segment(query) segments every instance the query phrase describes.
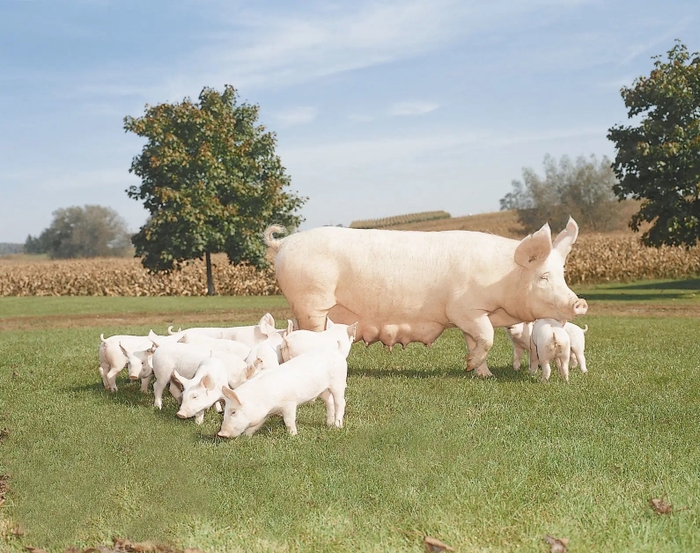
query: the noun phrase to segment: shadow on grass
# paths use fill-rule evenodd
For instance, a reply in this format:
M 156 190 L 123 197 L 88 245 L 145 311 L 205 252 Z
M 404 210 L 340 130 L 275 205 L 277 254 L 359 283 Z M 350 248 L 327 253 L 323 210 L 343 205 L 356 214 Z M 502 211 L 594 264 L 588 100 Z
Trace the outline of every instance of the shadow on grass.
M 616 285 L 612 287 L 590 293 L 583 292 L 579 295 L 586 300 L 617 301 L 646 301 L 680 299 L 689 299 L 689 294 L 696 291 L 700 293 L 700 278 L 684 280 L 661 282 L 647 282 Z
M 427 370 L 407 369 L 396 368 L 394 369 L 354 369 L 350 367 L 348 370 L 348 377 L 362 377 L 379 379 L 392 378 L 424 379 L 439 378 L 480 379 L 473 371 L 468 372 L 463 368 L 459 368 L 443 369 L 439 368 Z M 531 381 L 536 382 L 537 380 L 529 374 L 528 369 L 522 369 L 519 371 L 514 371 L 511 366 L 504 366 L 500 367 L 488 367 L 494 376 L 491 380 L 496 382 L 517 381 Z

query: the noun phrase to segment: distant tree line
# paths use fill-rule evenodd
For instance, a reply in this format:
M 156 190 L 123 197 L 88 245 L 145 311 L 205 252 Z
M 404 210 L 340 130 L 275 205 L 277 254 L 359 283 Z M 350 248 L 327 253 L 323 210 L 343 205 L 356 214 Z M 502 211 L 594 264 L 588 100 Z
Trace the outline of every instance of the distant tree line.
M 122 257 L 132 255 L 131 236 L 123 219 L 112 208 L 95 205 L 86 205 L 82 207 L 76 206 L 58 209 L 52 213 L 53 219 L 49 227 L 45 229 L 37 236 L 28 235 L 24 245 L 24 252 L 30 254 L 46 254 L 52 259 L 107 257 Z
M 562 229 L 571 215 L 583 229 L 602 232 L 620 228 L 621 221 L 617 215 L 618 207 L 613 188 L 617 181 L 609 159 L 604 156 L 600 162 L 594 155 L 587 159 L 581 155 L 574 162 L 567 156 L 563 156 L 558 162 L 548 154 L 544 158 L 544 176 L 540 176 L 532 168 L 524 168 L 522 181 L 516 180 L 512 181 L 512 191 L 506 194 L 500 201 L 500 210 L 517 209 L 519 220 L 527 232 L 532 232 L 548 221 L 553 228 Z

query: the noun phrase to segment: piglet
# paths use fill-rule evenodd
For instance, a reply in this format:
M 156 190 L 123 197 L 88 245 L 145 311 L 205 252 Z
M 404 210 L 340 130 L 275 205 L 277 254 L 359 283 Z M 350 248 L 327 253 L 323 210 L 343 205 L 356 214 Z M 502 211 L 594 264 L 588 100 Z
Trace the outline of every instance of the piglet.
M 179 374 L 177 370 L 173 371 L 171 378 L 183 387 L 181 404 L 176 416 L 185 419 L 194 416 L 196 425 L 203 422 L 205 410 L 224 398 L 222 391 L 223 385 L 234 389 L 248 379 L 248 369 L 244 360 L 234 356 L 223 357 L 212 357 L 201 362 L 194 376 L 190 379 Z
M 569 367 L 571 343 L 569 335 L 561 323 L 553 319 L 539 319 L 534 322 L 531 338 L 530 359 L 530 373 L 536 374 L 538 363 L 542 368 L 542 381 L 548 381 L 551 373 L 550 362 L 554 360 L 560 375 L 567 383 L 569 378 Z
M 347 375 L 347 362 L 342 350 L 342 344 L 338 343 L 335 349 L 327 348 L 304 353 L 277 367 L 264 370 L 238 387 L 235 391 L 226 386 L 221 389 L 226 398 L 223 422 L 218 436 L 226 438 L 236 437 L 244 433 L 249 436 L 253 434 L 262 426 L 270 414 L 281 414 L 290 435 L 297 435 L 296 418 L 297 405 L 311 401 L 320 396 L 326 404 L 326 425 L 331 426 L 342 427 L 345 407 L 344 395 Z

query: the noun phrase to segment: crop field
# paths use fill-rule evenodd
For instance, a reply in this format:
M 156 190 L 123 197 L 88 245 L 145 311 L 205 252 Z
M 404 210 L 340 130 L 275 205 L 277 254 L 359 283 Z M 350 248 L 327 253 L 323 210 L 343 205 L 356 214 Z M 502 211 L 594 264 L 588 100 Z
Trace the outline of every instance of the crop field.
M 481 380 L 464 373 L 464 343 L 459 331 L 447 330 L 430 349 L 414 343 L 404 350 L 354 344 L 350 357 L 345 428 L 326 429 L 322 401 L 298 408 L 298 436 L 289 436 L 280 417 L 272 417 L 254 437 L 223 440 L 216 437 L 221 416 L 209 411 L 202 426 L 175 418 L 176 402 L 166 393 L 163 411 L 154 408 L 152 391 L 146 396 L 122 372 L 115 395 L 104 391 L 97 369 L 98 334 L 164 332 L 168 325 L 251 324 L 269 310 L 280 328 L 290 313 L 282 297 L 0 297 L 0 551 L 19 553 L 35 547 L 51 551 L 112 545 L 113 537 L 139 542 L 141 552 L 160 544 L 209 552 L 424 551 L 424 536 L 438 538 L 459 552 L 546 552 L 545 535 L 568 539 L 568 552 L 672 552 L 700 550 L 700 450 L 697 439 L 700 420 L 700 344 L 700 280 L 683 280 L 576 287 L 590 303 L 589 314 L 575 322 L 586 325 L 588 375 L 573 370 L 568 386 L 554 373 L 548 383 L 511 368 L 512 350 L 502 329 L 488 360 L 495 379 Z

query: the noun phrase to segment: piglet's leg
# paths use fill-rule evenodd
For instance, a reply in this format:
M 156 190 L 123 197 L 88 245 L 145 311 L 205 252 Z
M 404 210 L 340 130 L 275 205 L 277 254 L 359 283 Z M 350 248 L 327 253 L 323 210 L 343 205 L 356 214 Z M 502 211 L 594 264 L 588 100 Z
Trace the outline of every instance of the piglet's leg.
M 345 387 L 341 385 L 341 387 L 331 389 L 332 395 L 334 402 L 335 406 L 334 423 L 335 427 L 339 428 L 343 428 L 343 421 L 346 402 L 344 397 Z
M 141 379 L 141 384 L 140 388 L 142 393 L 147 393 L 150 379 L 150 376 L 142 378 Z
M 291 435 L 297 435 L 296 418 L 296 404 L 288 404 L 283 408 L 282 413 L 285 424 L 288 430 Z
M 541 363 L 542 367 L 542 381 L 548 381 L 550 377 L 551 373 L 551 369 L 549 361 L 545 361 L 547 362 Z
M 335 421 L 335 405 L 333 397 L 330 390 L 326 390 L 319 395 L 324 402 L 326 407 L 326 426 L 333 426 Z

